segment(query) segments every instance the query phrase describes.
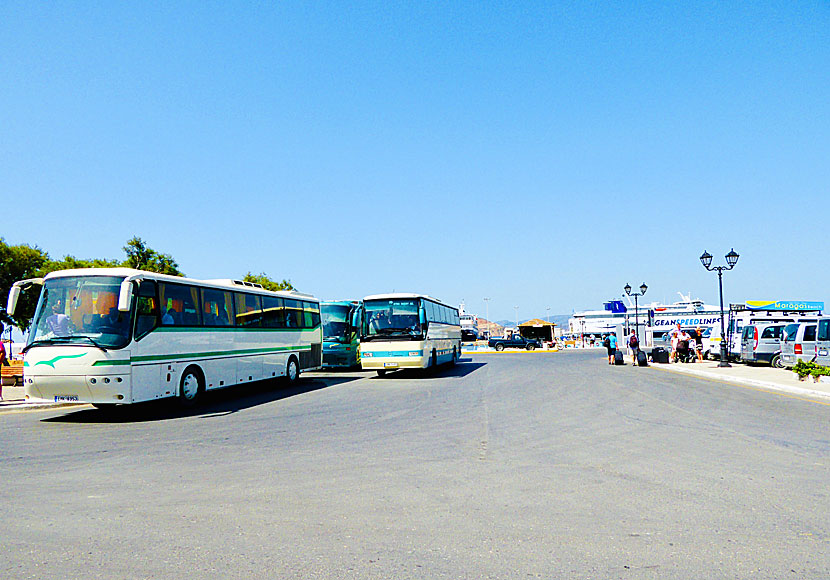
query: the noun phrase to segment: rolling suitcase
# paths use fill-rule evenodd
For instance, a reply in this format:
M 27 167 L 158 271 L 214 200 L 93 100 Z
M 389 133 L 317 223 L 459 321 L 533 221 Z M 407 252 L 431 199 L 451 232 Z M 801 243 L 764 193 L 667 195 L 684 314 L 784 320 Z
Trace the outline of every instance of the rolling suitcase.
M 669 364 L 669 352 L 661 347 L 655 347 L 652 351 L 652 361 L 656 363 Z
M 622 351 L 618 350 L 616 350 L 614 356 L 614 364 L 617 365 L 624 365 L 624 359 Z
M 648 363 L 646 354 L 642 350 L 638 350 L 636 356 L 637 366 L 643 367 L 648 366 Z

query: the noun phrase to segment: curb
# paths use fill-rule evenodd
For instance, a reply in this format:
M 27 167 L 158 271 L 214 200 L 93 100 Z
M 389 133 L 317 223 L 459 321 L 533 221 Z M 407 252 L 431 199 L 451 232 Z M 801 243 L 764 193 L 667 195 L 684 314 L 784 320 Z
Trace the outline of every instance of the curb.
M 27 402 L 20 400 L 18 401 L 0 401 L 0 414 L 10 412 L 46 410 L 51 409 L 88 406 L 88 403 L 54 403 L 46 402 L 42 403 L 34 402 Z
M 528 351 L 524 349 L 516 349 L 510 350 L 506 349 L 503 351 L 488 350 L 474 351 L 461 351 L 462 355 L 491 354 L 497 354 L 501 355 L 506 354 L 551 354 L 561 352 L 552 350 L 536 349 L 532 351 Z
M 820 391 L 754 379 L 729 376 L 705 371 L 694 370 L 690 369 L 678 370 L 650 364 L 650 367 L 667 372 L 690 376 L 697 376 L 705 378 L 710 378 L 731 383 L 762 387 L 773 390 L 786 392 L 788 393 L 830 400 L 830 393 L 822 391 Z

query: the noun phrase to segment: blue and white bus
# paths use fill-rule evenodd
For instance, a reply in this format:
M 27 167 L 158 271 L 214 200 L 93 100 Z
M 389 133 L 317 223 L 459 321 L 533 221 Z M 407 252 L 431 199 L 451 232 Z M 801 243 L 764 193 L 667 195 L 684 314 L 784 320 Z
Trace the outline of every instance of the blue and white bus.
M 100 407 L 174 397 L 192 405 L 205 391 L 276 377 L 296 381 L 301 371 L 321 368 L 322 342 L 319 301 L 311 296 L 294 292 L 271 292 L 254 283 L 230 280 L 197 280 L 122 268 L 104 269 L 78 269 L 53 272 L 42 278 L 15 282 L 9 294 L 8 311 L 13 314 L 20 292 L 33 285 L 43 286 L 24 352 L 25 397 L 63 402 L 88 402 Z
M 333 367 L 350 368 L 360 365 L 360 331 L 363 318 L 363 304 L 358 301 L 322 301 L 321 306 L 321 314 L 323 333 L 323 368 Z
M 429 296 L 419 294 L 395 293 L 368 296 L 363 300 L 365 315 L 361 336 L 361 364 L 364 369 L 374 369 L 382 377 L 387 371 L 405 368 L 429 368 L 444 363 L 455 364 L 461 353 L 461 329 L 458 309 Z

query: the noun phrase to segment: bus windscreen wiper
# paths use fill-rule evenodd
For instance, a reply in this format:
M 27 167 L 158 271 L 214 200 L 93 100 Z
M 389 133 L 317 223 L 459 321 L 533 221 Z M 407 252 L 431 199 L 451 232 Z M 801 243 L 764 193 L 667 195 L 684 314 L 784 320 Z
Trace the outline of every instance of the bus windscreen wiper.
M 92 343 L 97 348 L 103 351 L 108 350 L 96 341 L 90 337 L 85 335 L 72 335 L 74 336 L 58 337 L 53 337 L 51 338 L 38 340 L 28 345 L 22 349 L 21 354 L 25 354 L 29 349 L 35 346 L 42 345 L 66 343 L 70 342 L 77 338 L 85 339 Z

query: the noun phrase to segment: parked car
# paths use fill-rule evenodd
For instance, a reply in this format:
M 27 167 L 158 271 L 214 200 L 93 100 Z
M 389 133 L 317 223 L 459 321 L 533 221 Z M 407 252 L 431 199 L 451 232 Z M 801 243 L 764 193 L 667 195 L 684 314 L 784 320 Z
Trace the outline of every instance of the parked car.
M 478 340 L 478 336 L 475 331 L 466 329 L 461 329 L 461 338 L 462 342 L 474 342 Z
M 488 342 L 488 346 L 498 351 L 502 351 L 506 348 L 517 348 L 529 350 L 533 350 L 541 347 L 540 343 L 533 339 L 527 339 L 518 334 L 514 334 L 509 338 L 491 338 Z
M 781 341 L 785 327 L 789 322 L 767 323 L 757 322 L 744 326 L 742 336 L 742 344 L 741 361 L 748 363 L 765 363 L 778 368 L 783 368 L 781 356 Z
M 790 323 L 785 326 L 781 346 L 781 359 L 782 363 L 785 368 L 792 368 L 799 359 L 806 362 L 812 361 L 816 355 L 816 346 L 817 324 L 811 323 Z

